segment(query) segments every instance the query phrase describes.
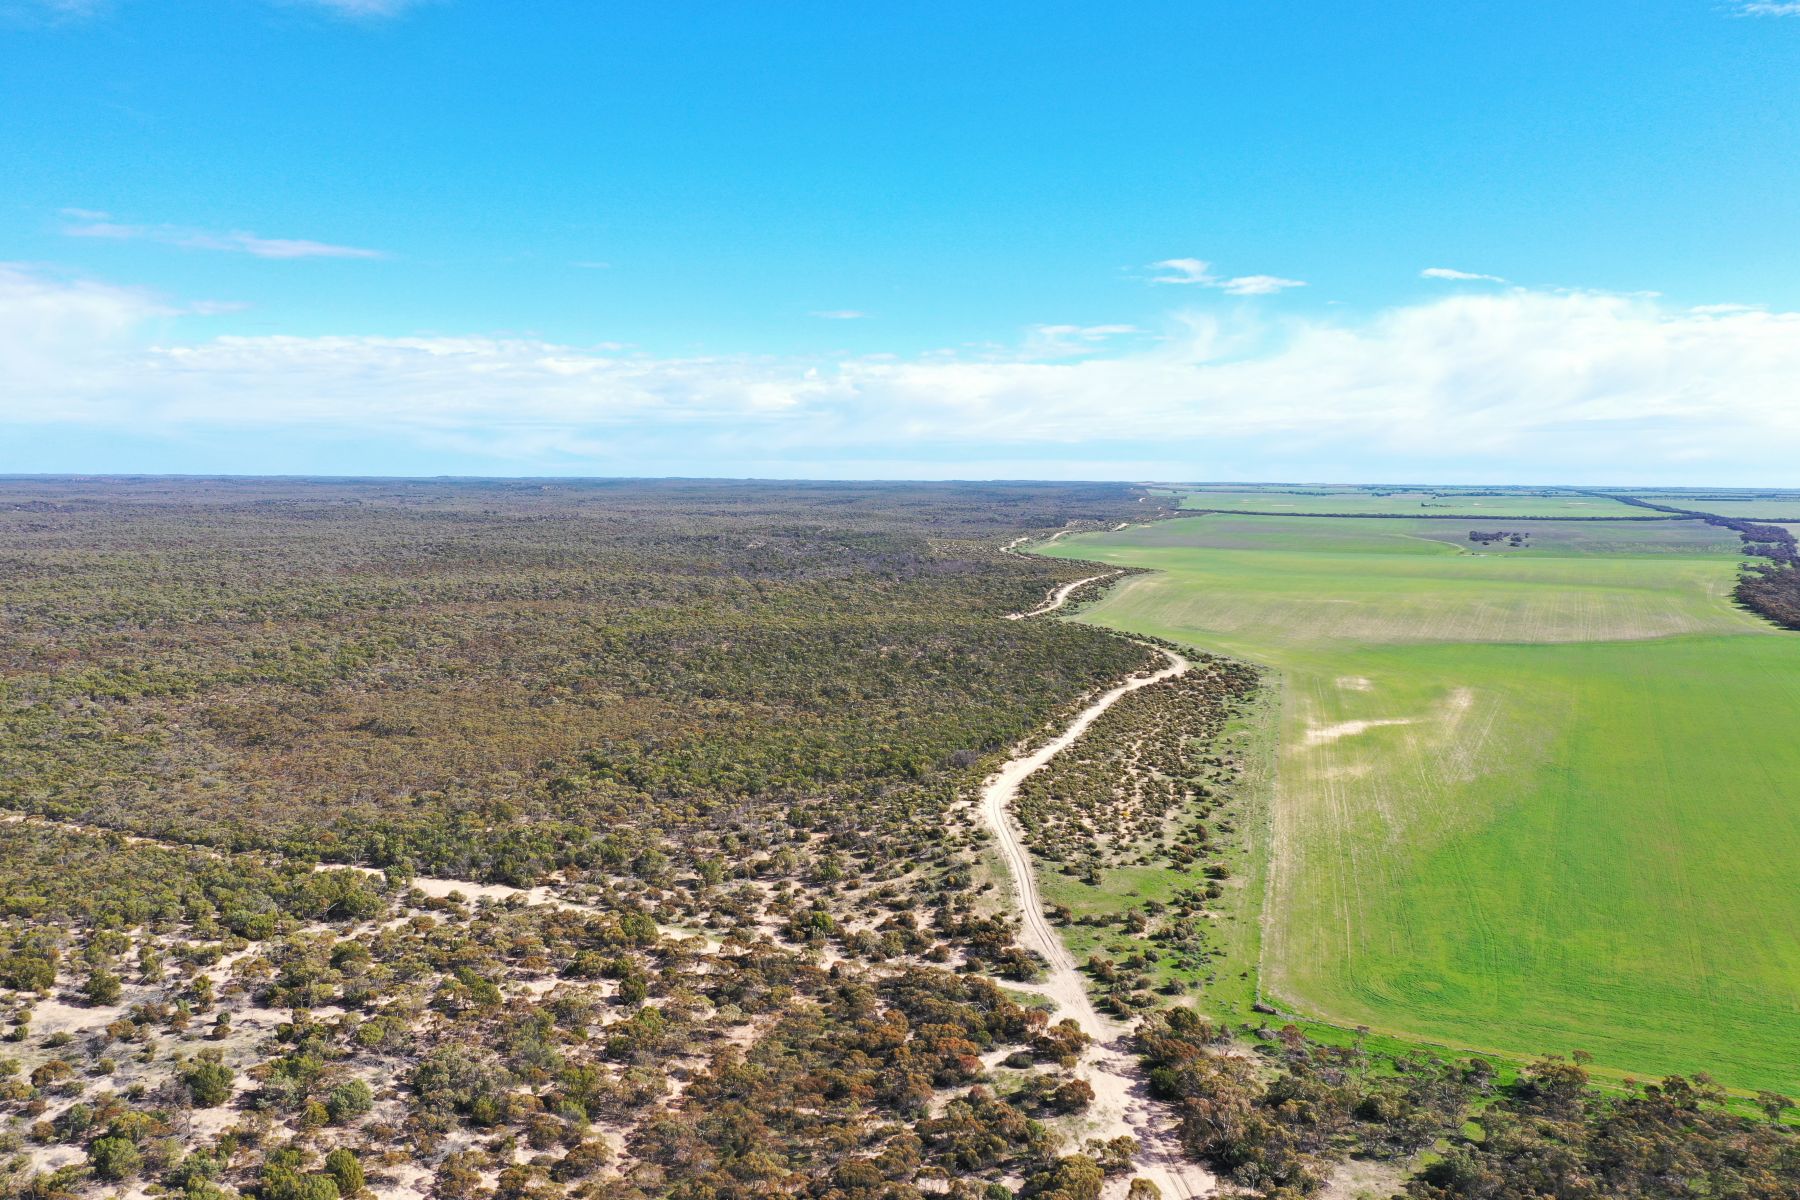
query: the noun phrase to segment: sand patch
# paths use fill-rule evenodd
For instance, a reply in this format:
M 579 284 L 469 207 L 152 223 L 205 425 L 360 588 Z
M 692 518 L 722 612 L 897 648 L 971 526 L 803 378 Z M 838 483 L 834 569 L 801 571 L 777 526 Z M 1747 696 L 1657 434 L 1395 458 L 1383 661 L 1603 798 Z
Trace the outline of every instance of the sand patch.
M 1353 1158 L 1335 1166 L 1324 1187 L 1316 1194 L 1317 1200 L 1377 1200 L 1397 1194 L 1402 1188 L 1408 1169 L 1406 1164 Z
M 37 1002 L 32 1008 L 29 1028 L 32 1035 L 45 1036 L 57 1034 L 84 1035 L 99 1031 L 125 1015 L 127 1008 L 124 1004 L 105 1006 L 77 1006 L 55 999 L 45 999 Z
M 1304 735 L 1302 745 L 1308 747 L 1331 743 L 1342 738 L 1354 736 L 1376 727 L 1414 724 L 1413 718 L 1389 718 L 1385 719 L 1346 721 L 1324 726 L 1315 726 L 1308 729 Z

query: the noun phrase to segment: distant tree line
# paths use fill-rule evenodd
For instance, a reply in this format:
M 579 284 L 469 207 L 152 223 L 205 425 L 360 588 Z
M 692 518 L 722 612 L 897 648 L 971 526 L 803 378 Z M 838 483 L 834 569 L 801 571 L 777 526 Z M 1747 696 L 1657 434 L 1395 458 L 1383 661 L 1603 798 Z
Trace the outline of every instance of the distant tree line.
M 1389 513 L 1327 511 L 1309 512 L 1204 508 L 1184 508 L 1175 516 L 1185 516 L 1215 514 L 1237 516 L 1262 516 L 1415 520 L 1465 520 L 1471 515 L 1465 511 L 1439 513 L 1423 512 Z M 1591 522 L 1619 523 L 1662 520 L 1666 518 L 1647 516 L 1533 515 L 1513 515 L 1505 517 L 1510 521 Z
M 1793 533 L 1782 525 L 1657 504 L 1633 497 L 1615 496 L 1622 503 L 1700 520 L 1739 533 L 1746 554 L 1769 561 L 1744 564 L 1733 595 L 1738 603 L 1786 629 L 1800 630 L 1800 548 Z

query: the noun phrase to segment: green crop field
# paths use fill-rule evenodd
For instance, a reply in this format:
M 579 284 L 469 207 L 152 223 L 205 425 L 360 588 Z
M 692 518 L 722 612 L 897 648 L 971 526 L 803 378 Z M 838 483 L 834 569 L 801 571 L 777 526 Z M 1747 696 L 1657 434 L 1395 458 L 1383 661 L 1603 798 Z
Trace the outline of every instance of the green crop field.
M 1645 493 L 1637 497 L 1651 503 L 1736 518 L 1755 519 L 1775 519 L 1800 517 L 1800 494 L 1773 493 L 1737 496 L 1710 493 L 1693 495 Z
M 1586 1049 L 1606 1068 L 1643 1076 L 1708 1069 L 1733 1087 L 1800 1089 L 1800 801 L 1800 637 L 1781 633 L 1728 603 L 1737 555 L 1731 535 L 1696 522 L 1534 524 L 1526 547 L 1475 548 L 1444 523 L 1213 515 L 1057 541 L 1045 553 L 1148 568 L 1085 612 L 1081 619 L 1243 656 L 1272 666 L 1284 682 L 1262 964 L 1263 990 L 1302 1012 L 1380 1032 L 1514 1054 Z
M 1473 518 L 1524 517 L 1594 517 L 1625 518 L 1646 516 L 1646 511 L 1608 498 L 1572 492 L 1482 492 L 1446 490 L 1294 489 L 1265 488 L 1261 489 L 1203 489 L 1185 494 L 1182 507 L 1235 512 L 1401 515 L 1468 516 Z

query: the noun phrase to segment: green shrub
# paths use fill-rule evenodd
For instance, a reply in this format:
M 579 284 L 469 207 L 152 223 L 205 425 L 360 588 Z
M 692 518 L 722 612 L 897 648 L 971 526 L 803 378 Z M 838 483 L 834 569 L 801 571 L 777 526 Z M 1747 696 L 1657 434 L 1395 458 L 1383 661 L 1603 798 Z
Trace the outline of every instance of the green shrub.
M 95 1175 L 104 1181 L 120 1181 L 135 1175 L 142 1165 L 142 1157 L 137 1145 L 128 1138 L 120 1136 L 104 1136 L 95 1140 L 89 1147 L 89 1161 Z
M 289 1166 L 270 1164 L 263 1169 L 258 1189 L 261 1200 L 339 1200 L 340 1193 L 336 1180 L 328 1174 L 305 1174 Z
M 225 1103 L 232 1097 L 235 1074 L 232 1069 L 216 1059 L 200 1059 L 187 1064 L 182 1073 L 182 1078 L 188 1089 L 194 1105 L 201 1108 L 213 1108 Z
M 119 977 L 103 969 L 96 969 L 87 979 L 83 985 L 82 994 L 88 1003 L 99 1006 L 106 1006 L 118 1003 L 122 996 L 122 984 Z
M 349 1081 L 334 1088 L 326 1095 L 325 1106 L 331 1123 L 343 1123 L 369 1112 L 372 1106 L 373 1098 L 369 1084 L 359 1079 Z
M 364 1185 L 364 1173 L 359 1161 L 353 1152 L 340 1146 L 327 1155 L 325 1162 L 326 1173 L 334 1180 L 338 1191 L 343 1196 L 352 1196 L 361 1191 Z

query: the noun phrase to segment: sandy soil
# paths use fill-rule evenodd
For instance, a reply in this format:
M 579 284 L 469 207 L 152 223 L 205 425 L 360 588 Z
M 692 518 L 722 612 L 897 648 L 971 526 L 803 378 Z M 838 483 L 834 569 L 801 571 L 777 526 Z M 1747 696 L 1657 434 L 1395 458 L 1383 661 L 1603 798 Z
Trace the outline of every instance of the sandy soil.
M 1413 724 L 1412 718 L 1389 718 L 1369 720 L 1353 720 L 1309 728 L 1304 735 L 1303 745 L 1308 747 L 1329 743 L 1345 737 L 1354 736 L 1372 728 Z
M 1381 1200 L 1399 1193 L 1408 1171 L 1404 1164 L 1351 1158 L 1337 1167 L 1316 1196 L 1315 1200 Z
M 1204 1169 L 1183 1159 L 1170 1127 L 1151 1100 L 1143 1074 L 1128 1045 L 1128 1029 L 1102 1015 L 1093 1007 L 1080 969 L 1046 919 L 1030 859 L 1007 812 L 1023 781 L 1076 741 L 1112 705 L 1131 691 L 1183 674 L 1191 666 L 1184 657 L 1162 649 L 1170 664 L 1155 673 L 1133 677 L 1095 699 L 1055 738 L 1035 750 L 1010 760 L 983 786 L 980 814 L 995 836 L 1017 892 L 1023 919 L 1020 943 L 1043 956 L 1050 966 L 1040 992 L 1056 1005 L 1059 1017 L 1073 1018 L 1094 1040 L 1079 1069 L 1096 1094 L 1088 1115 L 1097 1126 L 1094 1136 L 1106 1138 L 1128 1135 L 1137 1139 L 1141 1147 L 1137 1170 L 1172 1200 L 1210 1195 L 1217 1181 Z

